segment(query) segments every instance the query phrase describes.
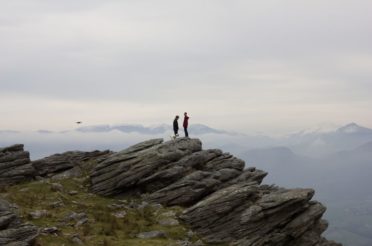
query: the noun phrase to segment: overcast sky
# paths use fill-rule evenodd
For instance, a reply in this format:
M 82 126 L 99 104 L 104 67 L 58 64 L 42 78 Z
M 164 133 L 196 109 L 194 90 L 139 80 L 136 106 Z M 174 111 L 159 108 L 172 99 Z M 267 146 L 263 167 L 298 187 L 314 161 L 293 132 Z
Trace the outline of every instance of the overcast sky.
M 165 123 L 171 123 L 174 115 L 189 111 L 191 122 L 203 123 L 213 127 L 246 132 L 283 133 L 310 127 L 322 123 L 346 124 L 353 121 L 372 128 L 372 1 L 368 0 L 232 0 L 146 0 L 71 0 L 57 1 L 35 0 L 0 1 L 0 129 L 31 130 L 45 129 L 56 130 L 71 129 L 78 119 L 89 125 L 98 124 L 141 123 L 146 125 Z

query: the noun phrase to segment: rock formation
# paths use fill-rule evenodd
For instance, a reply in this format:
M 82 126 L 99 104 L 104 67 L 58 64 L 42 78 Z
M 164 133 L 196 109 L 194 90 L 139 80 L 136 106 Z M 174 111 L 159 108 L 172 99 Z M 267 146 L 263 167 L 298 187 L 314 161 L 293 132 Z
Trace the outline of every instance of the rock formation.
M 17 246 L 26 246 L 31 244 L 38 235 L 38 230 L 35 226 L 27 224 L 22 224 L 19 218 L 11 211 L 11 207 L 9 203 L 4 200 L 0 198 L 0 245 Z
M 35 169 L 38 176 L 47 177 L 51 177 L 57 175 L 61 177 L 67 177 L 80 176 L 83 170 L 88 170 L 93 167 L 96 163 L 91 164 L 90 162 L 95 162 L 104 159 L 108 155 L 113 153 L 107 150 L 105 151 L 94 151 L 90 152 L 76 151 L 69 151 L 64 153 L 52 155 L 39 160 L 33 161 L 32 164 Z
M 88 152 L 72 151 L 54 155 L 30 163 L 28 152 L 23 151 L 23 144 L 0 149 L 0 184 L 12 184 L 38 176 L 47 177 L 74 177 L 90 172 L 91 191 L 102 196 L 113 196 L 129 194 L 138 194 L 147 200 L 146 204 L 160 203 L 167 207 L 177 205 L 185 208 L 179 219 L 200 236 L 205 242 L 213 244 L 226 243 L 230 245 L 255 246 L 334 246 L 339 245 L 320 236 L 327 229 L 327 222 L 321 218 L 326 209 L 321 203 L 312 200 L 314 189 L 287 189 L 261 184 L 267 173 L 252 167 L 246 168 L 244 161 L 218 149 L 203 150 L 201 141 L 197 139 L 180 138 L 172 141 L 165 142 L 161 139 L 148 140 L 116 153 L 108 151 L 98 151 Z M 22 224 L 14 213 L 10 209 L 10 205 L 0 198 L 0 245 L 27 245 L 38 235 L 35 226 Z M 178 224 L 176 220 L 168 220 L 163 223 Z M 122 213 L 116 216 L 126 216 Z M 71 190 L 70 195 L 74 195 Z
M 232 243 L 236 245 L 253 246 L 269 245 L 276 246 L 335 246 L 339 244 L 324 239 L 321 235 L 327 227 L 327 223 L 321 218 L 326 209 L 321 203 L 311 200 L 314 194 L 313 189 L 286 189 L 260 184 L 267 173 L 253 168 L 244 169 L 245 162 L 219 150 L 202 150 L 201 142 L 197 139 L 180 138 L 176 140 L 163 143 L 161 139 L 150 140 L 133 146 L 126 150 L 113 154 L 96 166 L 91 175 L 92 191 L 98 194 L 109 196 L 136 192 L 144 194 L 149 201 L 161 203 L 168 206 L 179 205 L 188 207 L 180 218 L 187 224 L 207 242 L 212 243 Z
M 285 246 L 310 245 L 326 245 L 327 241 L 319 235 L 327 228 L 326 222 L 320 219 L 325 211 L 325 207 L 319 203 L 314 201 L 310 201 L 314 193 L 312 189 L 295 189 L 289 190 L 266 186 L 259 186 L 254 183 L 248 183 L 242 182 L 218 191 L 187 210 L 182 214 L 182 219 L 209 242 L 216 243 L 235 241 L 237 245 L 281 245 Z
M 105 151 L 94 151 L 90 152 L 76 151 L 70 151 L 60 154 L 55 154 L 45 158 L 31 162 L 30 159 L 30 155 L 28 151 L 24 151 L 24 147 L 21 143 L 0 149 L 0 186 L 7 186 L 34 179 L 36 176 L 49 177 L 57 176 L 58 177 L 71 177 L 80 176 L 83 171 L 88 171 L 94 167 L 96 163 L 102 160 L 113 152 L 107 150 Z
M 169 164 L 173 163 L 185 156 L 201 150 L 201 142 L 198 140 L 193 140 L 189 141 L 185 139 L 178 140 L 177 142 L 167 142 L 162 145 L 163 139 L 154 139 L 133 146 L 123 151 L 116 153 L 97 165 L 91 177 L 92 185 L 92 191 L 102 195 L 111 195 L 120 194 L 133 191 L 139 189 L 145 190 L 148 189 L 155 189 L 154 184 L 156 183 L 144 181 L 144 179 L 149 177 L 153 174 L 162 170 Z
M 19 144 L 4 148 L 0 148 L 0 186 L 7 186 L 18 183 L 22 181 L 29 180 L 33 178 L 35 174 L 35 170 L 30 162 L 30 157 L 29 152 L 23 150 L 24 145 Z

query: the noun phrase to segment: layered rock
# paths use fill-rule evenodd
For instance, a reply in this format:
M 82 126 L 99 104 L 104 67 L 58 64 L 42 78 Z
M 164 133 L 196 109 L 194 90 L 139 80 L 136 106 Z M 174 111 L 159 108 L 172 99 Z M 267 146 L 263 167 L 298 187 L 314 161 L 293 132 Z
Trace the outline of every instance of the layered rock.
M 29 180 L 33 178 L 35 174 L 35 170 L 30 162 L 30 156 L 28 151 L 24 151 L 24 145 L 19 144 L 4 148 L 0 148 L 0 186 L 6 186 L 18 183 L 22 181 Z
M 28 224 L 23 224 L 17 215 L 11 211 L 11 207 L 9 203 L 4 200 L 0 198 L 0 245 L 19 246 L 23 246 L 30 245 L 38 235 L 38 230 L 35 226 Z
M 336 245 L 332 244 L 320 236 L 327 227 L 325 222 L 321 218 L 326 209 L 323 205 L 314 201 L 310 201 L 314 193 L 313 189 L 294 189 L 290 190 L 267 186 L 259 186 L 254 183 L 238 183 L 214 193 L 210 196 L 185 211 L 181 217 L 183 221 L 190 225 L 194 231 L 200 234 L 207 242 L 214 243 L 219 243 L 235 241 L 235 245 L 276 245 L 280 246 L 315 245 Z
M 146 190 L 147 183 L 142 181 L 144 179 L 164 169 L 167 165 L 195 152 L 201 150 L 201 142 L 198 140 L 193 140 L 184 138 L 186 139 L 179 139 L 175 141 L 171 141 L 164 143 L 162 139 L 156 139 L 147 141 L 133 146 L 126 150 L 114 154 L 110 156 L 104 161 L 98 164 L 91 175 L 92 191 L 102 195 L 110 195 L 121 194 L 138 190 Z
M 69 177 L 80 176 L 83 171 L 87 171 L 94 167 L 96 163 L 102 160 L 109 155 L 113 153 L 109 151 L 100 151 L 96 150 L 91 152 L 75 151 L 70 151 L 59 154 L 55 154 L 44 158 L 39 160 L 33 161 L 32 164 L 36 171 L 38 176 L 47 177 L 52 177 L 57 175 L 61 177 Z
M 253 246 L 269 245 L 276 246 L 333 246 L 340 245 L 326 240 L 321 235 L 327 227 L 327 223 L 321 218 L 326 208 L 318 202 L 311 200 L 314 194 L 313 189 L 286 189 L 260 184 L 267 173 L 255 168 L 244 169 L 245 163 L 241 160 L 229 154 L 216 149 L 202 150 L 200 141 L 196 139 L 181 138 L 174 141 L 164 142 L 160 139 L 150 140 L 136 145 L 126 150 L 113 154 L 96 166 L 91 175 L 92 191 L 99 194 L 108 196 L 136 192 L 146 194 L 146 199 L 166 205 L 179 205 L 188 207 L 180 218 L 186 223 L 206 241 L 210 243 L 232 243 L 236 245 Z

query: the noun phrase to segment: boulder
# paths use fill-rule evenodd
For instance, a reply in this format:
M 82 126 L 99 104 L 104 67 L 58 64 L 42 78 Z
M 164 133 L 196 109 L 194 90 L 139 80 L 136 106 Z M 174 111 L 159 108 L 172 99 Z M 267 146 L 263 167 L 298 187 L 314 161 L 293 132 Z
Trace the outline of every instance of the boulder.
M 35 175 L 35 170 L 30 162 L 30 156 L 28 151 L 24 151 L 24 147 L 22 144 L 19 144 L 4 148 L 0 148 L 0 186 L 6 186 L 15 184 L 24 181 L 31 180 Z
M 10 204 L 6 201 L 0 198 L 0 245 L 31 245 L 34 241 L 38 234 L 38 228 L 33 225 L 29 224 L 23 224 L 17 215 L 11 211 Z

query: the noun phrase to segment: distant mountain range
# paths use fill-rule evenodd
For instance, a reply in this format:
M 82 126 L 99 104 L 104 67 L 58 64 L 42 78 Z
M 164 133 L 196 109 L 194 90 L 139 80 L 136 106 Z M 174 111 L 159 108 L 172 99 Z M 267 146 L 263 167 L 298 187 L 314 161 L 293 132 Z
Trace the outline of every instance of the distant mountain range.
M 360 126 L 355 123 L 351 123 L 336 129 L 328 131 L 313 131 L 315 132 L 304 131 L 294 134 L 289 135 L 285 138 L 279 141 L 282 145 L 290 147 L 294 152 L 309 156 L 315 156 L 322 157 L 328 154 L 344 150 L 350 150 L 355 148 L 369 141 L 372 141 L 372 129 Z
M 352 150 L 368 142 L 372 142 L 372 129 L 366 128 L 355 123 L 351 123 L 341 127 L 318 127 L 311 129 L 303 130 L 296 133 L 280 137 L 273 137 L 262 135 L 250 135 L 217 129 L 201 124 L 191 124 L 189 128 L 190 137 L 202 138 L 207 148 L 208 147 L 222 148 L 236 154 L 243 153 L 251 149 L 285 147 L 297 154 L 303 156 L 322 158 L 328 155 L 342 151 Z M 23 139 L 27 137 L 40 141 L 36 135 L 42 135 L 44 140 L 49 136 L 54 138 L 61 139 L 65 136 L 66 142 L 73 138 L 68 135 L 75 134 L 82 134 L 81 139 L 88 138 L 92 139 L 94 134 L 102 136 L 106 133 L 106 139 L 111 138 L 115 133 L 130 134 L 133 143 L 141 140 L 141 136 L 148 138 L 152 136 L 166 138 L 173 133 L 171 125 L 165 124 L 150 126 L 146 126 L 139 124 L 126 124 L 112 125 L 107 124 L 103 125 L 93 125 L 80 127 L 76 129 L 58 132 L 45 129 L 33 132 L 23 132 L 6 129 L 0 131 L 3 140 L 8 139 L 7 143 L 11 143 L 13 139 Z M 182 127 L 180 131 L 182 137 Z M 109 147 L 114 148 L 111 144 Z
M 97 125 L 81 127 L 76 130 L 82 132 L 108 132 L 116 130 L 125 133 L 137 133 L 141 134 L 152 135 L 163 134 L 174 130 L 171 125 L 163 124 L 155 126 L 151 126 L 147 127 L 139 124 L 123 124 L 121 125 Z M 189 128 L 189 132 L 194 135 L 211 134 L 209 133 L 218 134 L 224 134 L 233 135 L 234 133 L 229 132 L 212 128 L 208 126 L 201 124 L 192 124 Z

